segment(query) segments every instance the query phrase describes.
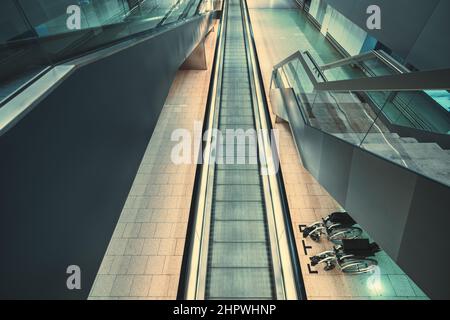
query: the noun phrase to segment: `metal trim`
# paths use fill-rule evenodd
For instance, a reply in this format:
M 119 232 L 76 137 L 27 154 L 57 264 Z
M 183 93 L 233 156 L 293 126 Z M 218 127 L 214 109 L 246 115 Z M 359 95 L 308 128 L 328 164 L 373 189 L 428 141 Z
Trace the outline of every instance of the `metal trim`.
M 314 86 L 316 90 L 321 91 L 412 91 L 435 90 L 450 90 L 450 69 L 441 69 L 439 70 L 423 71 L 393 75 L 365 78 L 346 80 L 334 81 L 319 83 Z
M 7 130 L 13 126 L 27 114 L 43 99 L 73 72 L 75 68 L 75 65 L 61 65 L 53 68 L 44 74 L 36 81 L 30 85 L 22 92 L 13 98 L 0 109 L 0 136 L 4 134 Z
M 321 70 L 323 71 L 334 68 L 353 63 L 376 57 L 375 55 L 375 51 L 372 51 L 354 56 L 352 56 L 330 63 L 320 66 Z
M 409 91 L 438 90 L 450 90 L 450 69 L 442 69 L 426 71 L 410 72 L 404 72 L 399 74 L 393 75 L 373 77 L 334 81 L 322 82 L 317 82 L 301 52 L 297 51 L 274 66 L 275 70 L 280 68 L 292 60 L 297 59 L 301 62 L 309 78 L 313 85 L 315 90 L 320 91 Z

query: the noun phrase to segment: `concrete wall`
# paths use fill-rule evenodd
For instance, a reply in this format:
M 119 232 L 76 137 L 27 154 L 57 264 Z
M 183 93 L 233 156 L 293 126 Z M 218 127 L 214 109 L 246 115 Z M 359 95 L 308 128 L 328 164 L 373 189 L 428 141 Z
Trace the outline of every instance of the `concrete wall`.
M 389 47 L 396 53 L 418 68 L 423 70 L 450 67 L 450 43 L 446 34 L 450 28 L 450 19 L 446 18 L 450 10 L 450 2 L 446 0 L 394 0 L 325 0 L 331 5 L 374 37 Z M 367 15 L 366 11 L 368 6 L 375 4 L 381 7 L 382 13 L 382 30 L 367 30 L 366 25 Z

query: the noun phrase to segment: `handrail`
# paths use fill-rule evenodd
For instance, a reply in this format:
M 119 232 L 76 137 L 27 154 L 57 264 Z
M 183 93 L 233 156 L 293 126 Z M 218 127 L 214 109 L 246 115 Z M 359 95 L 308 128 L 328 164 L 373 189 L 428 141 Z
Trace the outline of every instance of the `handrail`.
M 397 95 L 393 97 L 392 102 L 395 106 L 400 108 L 406 113 L 403 115 L 407 116 L 408 120 L 415 123 L 420 129 L 422 129 L 430 131 L 434 131 L 437 130 L 433 126 L 421 119 L 420 115 L 409 107 L 409 104 L 401 97 Z
M 6 103 L 4 107 L 0 108 L 0 136 L 13 126 L 34 108 L 38 102 L 46 96 L 52 89 L 54 87 L 63 81 L 75 69 L 75 65 L 60 65 L 52 68 L 31 84 L 22 92 Z
M 427 130 L 432 131 L 432 128 L 424 121 L 423 121 L 417 113 L 410 109 L 402 99 L 398 99 L 399 103 L 398 104 L 394 103 L 395 97 L 391 99 L 391 103 L 397 108 L 399 109 L 404 117 L 414 125 L 414 128 L 423 130 Z M 371 104 L 375 106 L 381 110 L 384 106 L 379 106 L 377 102 L 369 95 L 365 95 L 365 98 L 369 100 Z M 393 119 L 389 119 L 389 116 L 387 120 L 395 122 L 397 120 Z
M 334 68 L 338 67 L 352 63 L 354 63 L 365 60 L 369 58 L 375 57 L 375 51 L 368 51 L 370 52 L 363 53 L 355 56 L 351 56 L 334 62 L 323 65 L 320 67 L 323 71 Z
M 382 50 L 371 50 L 371 51 L 359 54 L 359 55 L 352 56 L 330 63 L 320 66 L 323 71 L 354 63 L 362 62 L 369 59 L 374 58 L 379 60 L 393 71 L 398 74 L 411 72 L 407 68 L 387 54 L 387 53 Z
M 450 69 L 441 69 L 439 70 L 423 71 L 393 75 L 343 80 L 334 81 L 319 83 L 314 88 L 319 91 L 352 91 L 356 92 L 361 91 L 412 91 L 435 90 L 450 90 Z
M 278 63 L 274 65 L 273 69 L 278 69 L 282 67 L 288 63 L 296 59 L 300 56 L 301 56 L 301 52 L 300 51 L 296 51 L 296 52 L 290 55 Z
M 377 50 L 372 52 L 377 56 L 377 58 L 383 61 L 385 64 L 398 73 L 408 73 L 411 71 L 410 70 L 393 58 L 383 50 Z
M 310 60 L 313 64 L 315 69 L 319 74 L 321 78 L 325 81 L 328 81 L 327 78 L 322 69 L 317 63 L 310 53 L 309 51 L 304 51 L 304 53 Z
M 301 52 L 297 51 L 274 66 L 275 71 L 293 60 L 297 59 L 302 63 L 309 78 L 313 85 L 315 90 L 320 91 L 352 91 L 356 92 L 367 91 L 412 91 L 435 90 L 450 90 L 450 69 L 443 69 L 427 71 L 422 71 L 383 76 L 363 78 L 322 82 L 317 82 Z

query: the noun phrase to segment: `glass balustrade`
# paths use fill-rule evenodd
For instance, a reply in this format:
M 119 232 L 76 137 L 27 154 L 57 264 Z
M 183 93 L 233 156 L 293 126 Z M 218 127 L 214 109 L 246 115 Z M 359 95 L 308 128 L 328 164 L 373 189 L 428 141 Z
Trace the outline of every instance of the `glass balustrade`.
M 174 23 L 178 23 L 199 13 L 199 9 L 203 12 L 211 7 L 203 5 L 211 0 L 63 0 L 59 1 L 43 0 L 3 0 L 0 6 L 0 105 L 5 104 L 14 92 L 47 67 L 107 46 L 134 36 L 156 31 L 160 27 L 167 26 Z
M 444 90 L 414 91 L 360 91 L 356 92 L 346 91 L 324 91 L 316 90 L 313 82 L 320 83 L 325 81 L 317 67 L 303 54 L 285 63 L 273 73 L 278 87 L 285 86 L 293 88 L 303 117 L 309 125 L 388 160 L 447 185 L 450 185 L 450 112 L 437 97 L 444 99 L 448 92 Z

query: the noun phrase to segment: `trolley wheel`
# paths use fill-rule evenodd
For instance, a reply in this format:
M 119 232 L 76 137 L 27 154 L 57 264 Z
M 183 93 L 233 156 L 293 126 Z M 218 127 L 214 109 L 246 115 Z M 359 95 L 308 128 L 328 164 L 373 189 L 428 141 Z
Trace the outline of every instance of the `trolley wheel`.
M 335 229 L 332 230 L 330 235 L 329 236 L 329 240 L 335 242 L 339 242 L 343 240 L 344 239 L 356 239 L 360 237 L 362 235 L 363 231 L 361 228 L 357 227 L 349 227 L 345 228 Z
M 314 242 L 319 242 L 320 240 L 320 235 L 316 233 L 311 233 L 310 236 L 311 240 L 316 241 Z
M 330 271 L 334 269 L 335 269 L 335 264 L 327 264 L 324 268 L 325 271 Z
M 375 259 L 365 258 L 367 259 L 349 259 L 345 261 L 340 265 L 342 272 L 349 274 L 359 274 L 368 273 L 374 271 L 378 263 Z

